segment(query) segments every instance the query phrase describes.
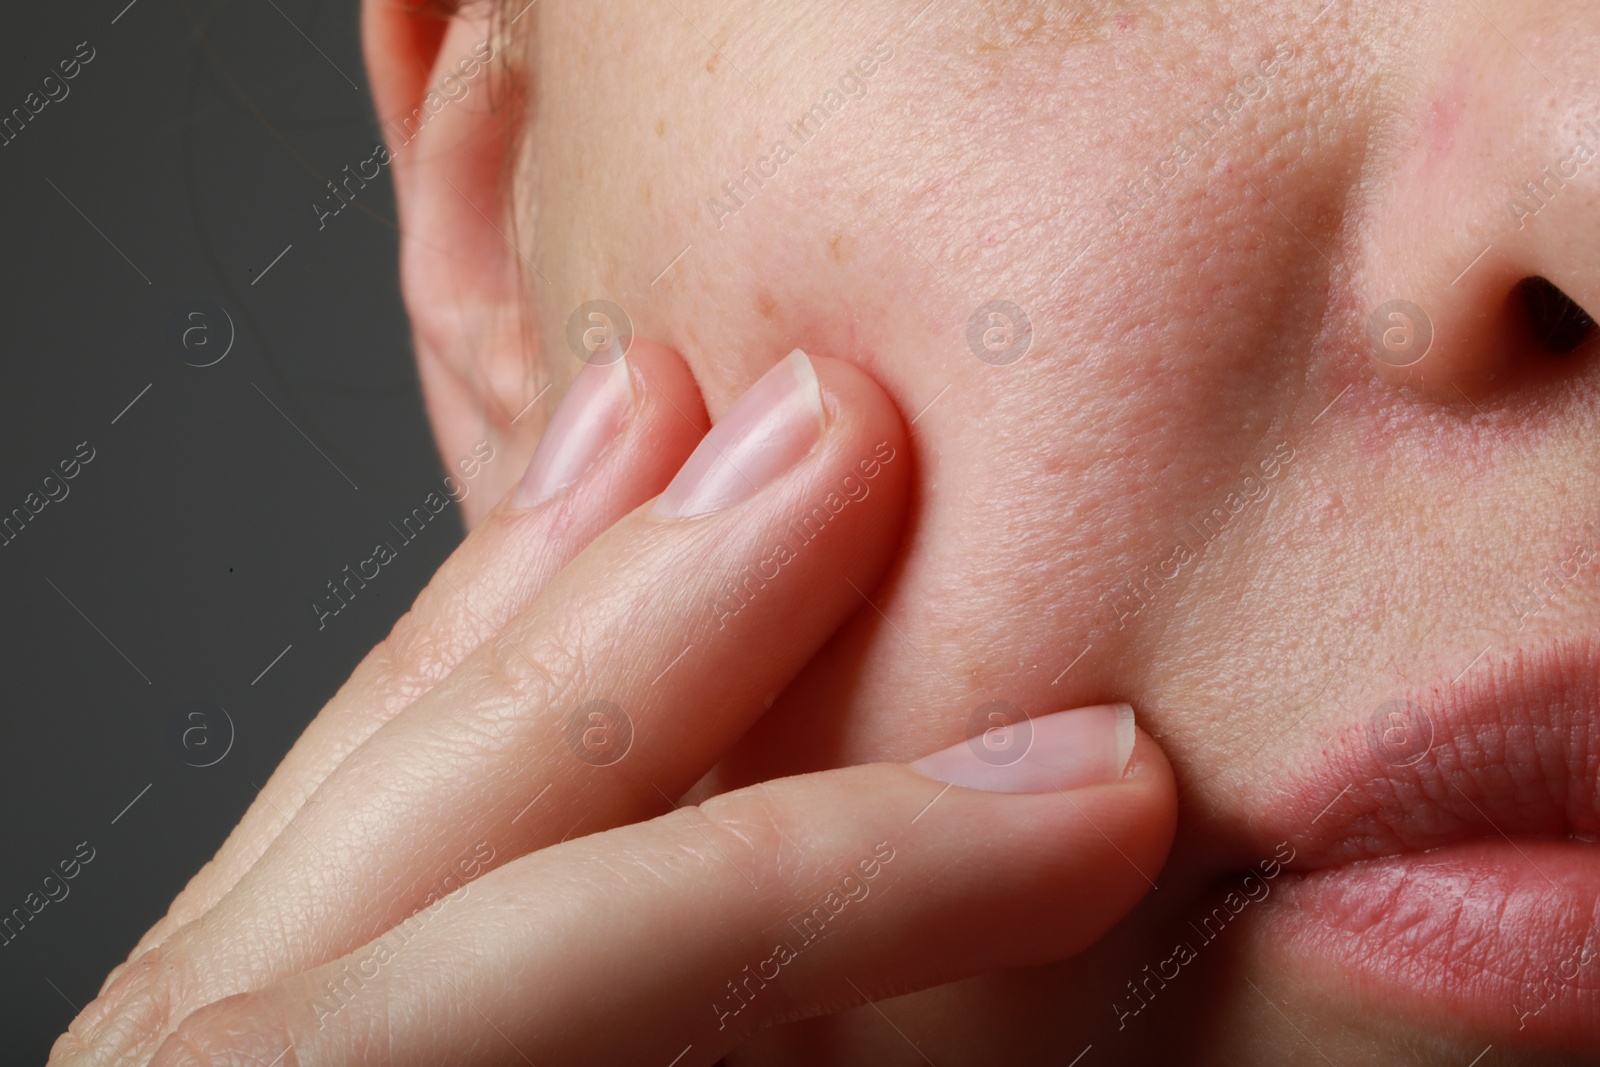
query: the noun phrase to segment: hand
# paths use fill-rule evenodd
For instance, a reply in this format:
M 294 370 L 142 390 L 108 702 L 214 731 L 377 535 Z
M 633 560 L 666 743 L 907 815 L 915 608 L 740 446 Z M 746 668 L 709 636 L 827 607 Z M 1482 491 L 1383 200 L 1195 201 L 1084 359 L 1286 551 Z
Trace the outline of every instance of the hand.
M 911 461 L 900 418 L 882 391 L 847 363 L 791 357 L 763 378 L 696 449 L 703 418 L 691 379 L 673 354 L 639 342 L 625 364 L 588 367 L 554 421 L 522 491 L 470 537 L 297 745 L 227 845 L 53 1051 L 52 1063 L 266 1064 L 584 1062 L 710 1063 L 763 1022 L 826 1011 L 992 969 L 1054 960 L 1089 945 L 1139 899 L 1167 851 L 1175 812 L 1170 768 L 1122 710 L 1098 707 L 1034 720 L 1026 757 L 1010 759 L 1015 729 L 995 735 L 1002 754 L 964 742 L 915 766 L 874 765 L 783 779 L 660 815 L 716 762 L 844 619 L 857 611 L 895 553 Z

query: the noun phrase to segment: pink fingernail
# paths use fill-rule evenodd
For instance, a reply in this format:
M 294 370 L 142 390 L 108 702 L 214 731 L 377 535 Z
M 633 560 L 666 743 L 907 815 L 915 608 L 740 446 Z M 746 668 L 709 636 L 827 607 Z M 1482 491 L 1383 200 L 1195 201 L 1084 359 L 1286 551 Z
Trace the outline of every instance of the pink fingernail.
M 541 438 L 512 502 L 514 507 L 529 508 L 543 503 L 579 479 L 616 435 L 626 419 L 632 403 L 632 387 L 625 357 L 620 356 L 608 362 L 588 362 L 578 373 Z
M 1113 783 L 1124 777 L 1136 739 L 1134 710 L 1127 704 L 1109 704 L 1064 711 L 992 729 L 966 741 L 911 763 L 910 768 L 931 778 L 972 789 L 1009 793 L 1036 793 Z
M 817 376 L 808 356 L 798 348 L 757 381 L 712 428 L 655 503 L 653 513 L 662 518 L 685 518 L 721 510 L 746 500 L 809 453 L 820 438 L 823 424 L 823 409 Z

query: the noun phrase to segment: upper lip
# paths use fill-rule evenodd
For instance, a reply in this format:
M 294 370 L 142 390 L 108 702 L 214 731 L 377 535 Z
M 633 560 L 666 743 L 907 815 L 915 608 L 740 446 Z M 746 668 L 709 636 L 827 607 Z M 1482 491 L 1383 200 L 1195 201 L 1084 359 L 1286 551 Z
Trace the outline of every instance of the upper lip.
M 1473 838 L 1600 838 L 1600 638 L 1568 637 L 1509 652 L 1489 651 L 1458 676 L 1396 693 L 1325 745 L 1322 754 L 1290 772 L 1283 790 L 1256 808 L 1264 814 L 1255 829 L 1263 841 L 1292 843 L 1295 869 L 1310 870 L 1395 854 L 1422 851 Z M 1425 745 L 1404 729 L 1420 718 L 1431 726 L 1431 741 Z M 1388 739 L 1380 737 L 1392 709 L 1403 716 Z

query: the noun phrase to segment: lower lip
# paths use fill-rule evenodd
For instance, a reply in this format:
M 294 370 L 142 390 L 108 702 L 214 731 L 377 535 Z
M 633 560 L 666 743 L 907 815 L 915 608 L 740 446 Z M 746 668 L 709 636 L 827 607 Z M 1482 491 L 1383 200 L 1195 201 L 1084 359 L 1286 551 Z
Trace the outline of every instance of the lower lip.
M 1466 842 L 1426 852 L 1362 861 L 1298 876 L 1278 887 L 1261 915 L 1263 942 L 1298 975 L 1340 975 L 1342 995 L 1352 994 L 1373 1011 L 1430 1029 L 1445 1027 L 1498 1044 L 1565 1052 L 1593 1052 L 1600 1040 L 1600 855 L 1596 847 L 1568 841 L 1503 839 Z

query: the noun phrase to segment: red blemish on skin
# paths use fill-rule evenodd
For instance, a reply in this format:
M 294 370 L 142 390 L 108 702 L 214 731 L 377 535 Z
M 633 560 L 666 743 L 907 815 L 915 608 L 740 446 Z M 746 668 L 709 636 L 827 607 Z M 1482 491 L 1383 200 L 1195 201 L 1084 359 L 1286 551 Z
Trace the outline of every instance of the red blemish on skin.
M 1424 130 L 1430 161 L 1442 158 L 1452 151 L 1454 143 L 1454 134 L 1465 105 L 1464 95 L 1459 88 L 1453 88 L 1431 103 L 1424 124 Z
M 1120 14 L 1114 19 L 1118 28 L 1125 32 L 1129 31 L 1133 26 L 1135 21 L 1134 16 L 1126 14 Z
M 1325 521 L 1329 521 L 1342 517 L 1344 513 L 1344 505 L 1341 495 L 1336 492 L 1327 492 L 1316 498 L 1312 505 L 1313 510 L 1316 517 Z

